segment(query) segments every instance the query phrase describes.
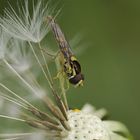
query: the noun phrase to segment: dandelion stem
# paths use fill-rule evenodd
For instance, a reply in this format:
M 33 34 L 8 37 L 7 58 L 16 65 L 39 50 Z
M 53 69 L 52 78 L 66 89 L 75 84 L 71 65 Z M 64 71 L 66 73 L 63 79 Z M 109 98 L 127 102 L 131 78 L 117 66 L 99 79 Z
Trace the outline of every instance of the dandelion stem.
M 57 123 L 54 119 L 47 114 L 43 112 L 40 112 L 40 111 L 30 107 L 28 109 L 35 115 L 40 118 L 43 119 L 45 118 L 43 117 L 47 118 L 47 120 L 51 121 L 49 122 Z M 37 84 L 35 85 L 39 88 L 41 88 L 38 82 L 35 78 L 33 74 L 29 71 L 28 70 L 28 75 L 29 73 L 32 78 L 34 82 L 34 84 Z M 50 102 L 47 103 L 46 100 L 47 97 L 47 101 L 50 101 L 49 97 L 45 96 L 45 101 L 43 98 L 44 103 L 47 104 L 47 105 L 49 109 L 50 105 L 49 106 Z M 56 91 L 51 91 L 55 94 L 55 97 L 58 95 L 54 93 Z
M 29 106 L 27 107 L 24 106 L 24 108 L 28 110 L 29 111 L 30 111 L 37 116 L 38 115 L 42 117 L 48 118 L 47 119 L 47 120 L 53 123 L 56 123 L 56 119 L 55 121 L 54 118 L 51 117 L 47 114 L 40 111 L 35 107 L 27 101 L 19 96 L 7 87 L 1 83 L 0 84 L 1 88 L 2 87 L 13 95 L 17 97 L 17 98 L 21 100 L 26 104 Z M 21 104 L 14 101 L 15 100 L 7 99 L 8 98 L 3 96 L 3 98 L 7 98 L 5 99 L 12 101 L 10 102 L 14 102 L 19 105 L 22 106 Z M 12 98 L 11 96 L 10 98 Z
M 9 68 L 23 81 L 31 90 L 35 92 L 31 86 L 23 79 L 11 65 L 4 59 L 4 61 Z M 33 107 L 34 109 L 35 107 L 30 104 L 25 100 L 23 99 L 12 91 L 4 85 L 1 83 L 0 82 L 0 86 L 1 86 L 11 93 L 25 102 L 29 105 Z M 50 106 L 49 104 L 48 107 Z M 53 88 L 52 89 L 53 91 Z M 37 108 L 37 110 L 38 110 L 38 109 Z
M 40 89 L 41 87 L 34 75 L 29 69 L 27 72 L 26 70 L 27 74 L 27 75 L 24 76 L 27 78 L 31 77 L 30 78 L 31 81 L 32 79 L 33 84 Z
M 46 120 L 51 123 L 58 125 L 59 124 L 57 120 L 56 119 L 45 112 L 43 112 L 39 110 L 37 110 L 33 108 L 29 108 L 29 111 L 33 113 L 32 114 L 36 116 L 38 118 L 42 120 Z
M 15 104 L 21 107 L 22 107 L 27 110 L 28 108 L 26 106 L 19 102 L 15 101 L 15 99 L 9 96 L 7 96 L 3 94 L 4 95 L 0 95 L 0 97 Z M 2 93 L 1 91 L 0 94 Z
M 26 137 L 37 133 L 13 133 L 11 134 L 0 134 L 0 139 L 5 140 L 12 140 L 21 139 L 26 136 Z M 43 134 L 45 133 L 41 133 L 39 134 Z
M 50 79 L 50 82 L 53 86 L 53 82 L 51 74 L 46 60 L 43 52 L 41 50 L 41 54 L 45 63 L 46 68 Z M 39 45 L 39 49 L 42 50 L 42 48 L 40 42 L 38 43 Z
M 1 88 L 2 87 L 16 97 L 25 103 L 33 108 L 38 109 L 35 107 L 26 100 L 21 97 L 14 92 L 4 85 L 5 84 L 0 83 Z
M 44 74 L 48 82 L 54 96 L 58 105 L 60 108 L 60 109 L 65 117 L 67 119 L 64 106 L 63 105 L 61 101 L 60 102 L 60 98 L 58 98 L 57 93 L 54 87 L 52 82 L 50 81 L 48 76 L 46 74 L 40 62 L 38 57 L 35 52 L 31 43 L 29 41 L 29 44 L 37 61 L 40 66 L 40 67 L 42 70 L 42 71 Z M 49 70 L 47 65 L 46 64 L 49 75 L 50 74 Z M 45 57 L 43 58 L 45 59 Z M 47 60 L 43 60 L 45 61 Z
M 36 93 L 33 88 L 21 77 L 18 72 L 4 59 L 3 61 L 5 62 L 6 65 L 18 76 L 19 79 L 21 79 L 34 93 Z M 11 91 L 8 88 L 3 85 L 2 85 L 4 88 L 6 88 L 8 91 Z M 48 107 L 50 108 L 50 110 L 52 110 L 52 108 L 51 109 L 49 103 L 47 103 Z M 54 92 L 55 92 L 54 89 L 52 88 L 52 92 L 54 93 L 55 96 L 55 93 Z M 60 115 L 60 112 L 59 111 L 57 112 Z M 61 109 L 62 113 L 64 112 Z M 39 61 L 40 62 L 40 61 Z M 13 93 L 13 92 L 12 92 Z M 14 94 L 15 95 L 15 94 Z M 47 97 L 48 98 L 48 97 Z M 52 106 L 51 106 L 52 107 Z M 34 107 L 33 107 L 34 108 Z M 59 113 L 58 112 L 59 112 Z M 61 114 L 62 115 L 62 114 Z M 57 116 L 58 117 L 58 116 Z M 59 116 L 60 117 L 60 116 Z M 62 116 L 61 117 L 62 117 Z
M 28 88 L 40 98 L 40 97 L 29 83 L 16 71 L 7 61 L 8 60 L 3 59 L 4 62 L 12 72 L 16 74 L 16 75 Z
M 52 88 L 50 81 L 45 71 L 44 72 L 44 68 L 43 68 L 41 63 L 32 45 L 31 42 L 28 42 L 35 57 L 37 62 L 39 65 L 44 75 L 48 82 L 50 87 Z
M 7 138 L 12 137 L 10 138 L 15 137 L 19 136 L 17 137 L 22 136 L 27 136 L 35 134 L 33 133 L 13 133 L 11 134 L 0 134 L 0 139 L 3 138 Z
M 14 120 L 24 122 L 26 122 L 26 120 L 21 119 L 17 118 L 4 115 L 0 115 L 0 118 L 4 118 Z
M 13 137 L 15 138 L 11 138 L 1 139 L 4 140 L 19 140 L 21 138 L 17 137 Z

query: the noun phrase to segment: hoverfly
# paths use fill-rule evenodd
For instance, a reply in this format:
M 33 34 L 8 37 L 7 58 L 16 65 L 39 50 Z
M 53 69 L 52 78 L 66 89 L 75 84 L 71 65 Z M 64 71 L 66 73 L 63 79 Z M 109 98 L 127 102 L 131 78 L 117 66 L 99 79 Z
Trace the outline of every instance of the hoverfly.
M 70 83 L 76 86 L 81 86 L 83 85 L 84 77 L 82 73 L 81 72 L 81 68 L 80 64 L 74 55 L 71 49 L 69 44 L 65 38 L 64 34 L 62 32 L 60 27 L 59 26 L 51 16 L 47 17 L 47 18 L 51 27 L 53 33 L 58 44 L 60 49 L 60 53 L 61 53 L 63 57 L 63 61 L 61 62 L 63 66 L 64 71 Z

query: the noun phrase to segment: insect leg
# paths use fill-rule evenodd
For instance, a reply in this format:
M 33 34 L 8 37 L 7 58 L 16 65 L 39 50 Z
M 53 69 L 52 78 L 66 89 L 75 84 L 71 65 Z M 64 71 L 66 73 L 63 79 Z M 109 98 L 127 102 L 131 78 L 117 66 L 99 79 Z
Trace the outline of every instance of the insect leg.
M 41 48 L 40 50 L 44 53 L 48 55 L 50 57 L 55 60 L 59 55 L 60 51 L 59 49 L 55 54 L 53 54 L 49 52 L 48 51 L 48 50 Z

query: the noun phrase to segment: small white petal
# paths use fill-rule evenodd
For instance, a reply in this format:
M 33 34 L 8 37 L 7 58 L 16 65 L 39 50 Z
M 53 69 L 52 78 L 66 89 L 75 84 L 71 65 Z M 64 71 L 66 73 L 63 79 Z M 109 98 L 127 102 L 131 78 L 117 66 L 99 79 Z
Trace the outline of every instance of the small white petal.
M 113 132 L 121 132 L 119 133 L 123 134 L 127 136 L 130 136 L 130 134 L 128 130 L 125 125 L 120 122 L 116 121 L 112 121 L 106 120 L 107 121 L 103 121 L 104 125 L 108 128 L 107 129 Z
M 95 110 L 96 110 L 95 107 L 94 107 L 90 104 L 86 103 L 88 104 L 86 104 L 82 107 L 82 111 L 86 113 L 89 113 L 94 114 Z
M 96 110 L 96 108 L 89 104 L 85 104 L 82 109 L 82 111 L 86 112 L 84 113 L 89 113 L 93 115 L 98 116 L 100 118 L 102 118 L 107 115 L 107 110 L 103 108 L 102 108 L 98 110 Z
M 111 140 L 129 140 L 129 139 L 119 135 L 114 133 L 111 133 L 110 136 L 111 136 Z

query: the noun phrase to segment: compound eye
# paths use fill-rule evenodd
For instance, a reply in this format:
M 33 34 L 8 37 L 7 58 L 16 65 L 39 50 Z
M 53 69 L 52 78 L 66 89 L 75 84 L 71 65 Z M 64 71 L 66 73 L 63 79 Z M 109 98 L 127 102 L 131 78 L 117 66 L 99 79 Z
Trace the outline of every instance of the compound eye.
M 81 72 L 81 67 L 78 61 L 74 60 L 75 61 L 71 61 L 73 62 L 73 66 L 77 75 L 78 74 Z

